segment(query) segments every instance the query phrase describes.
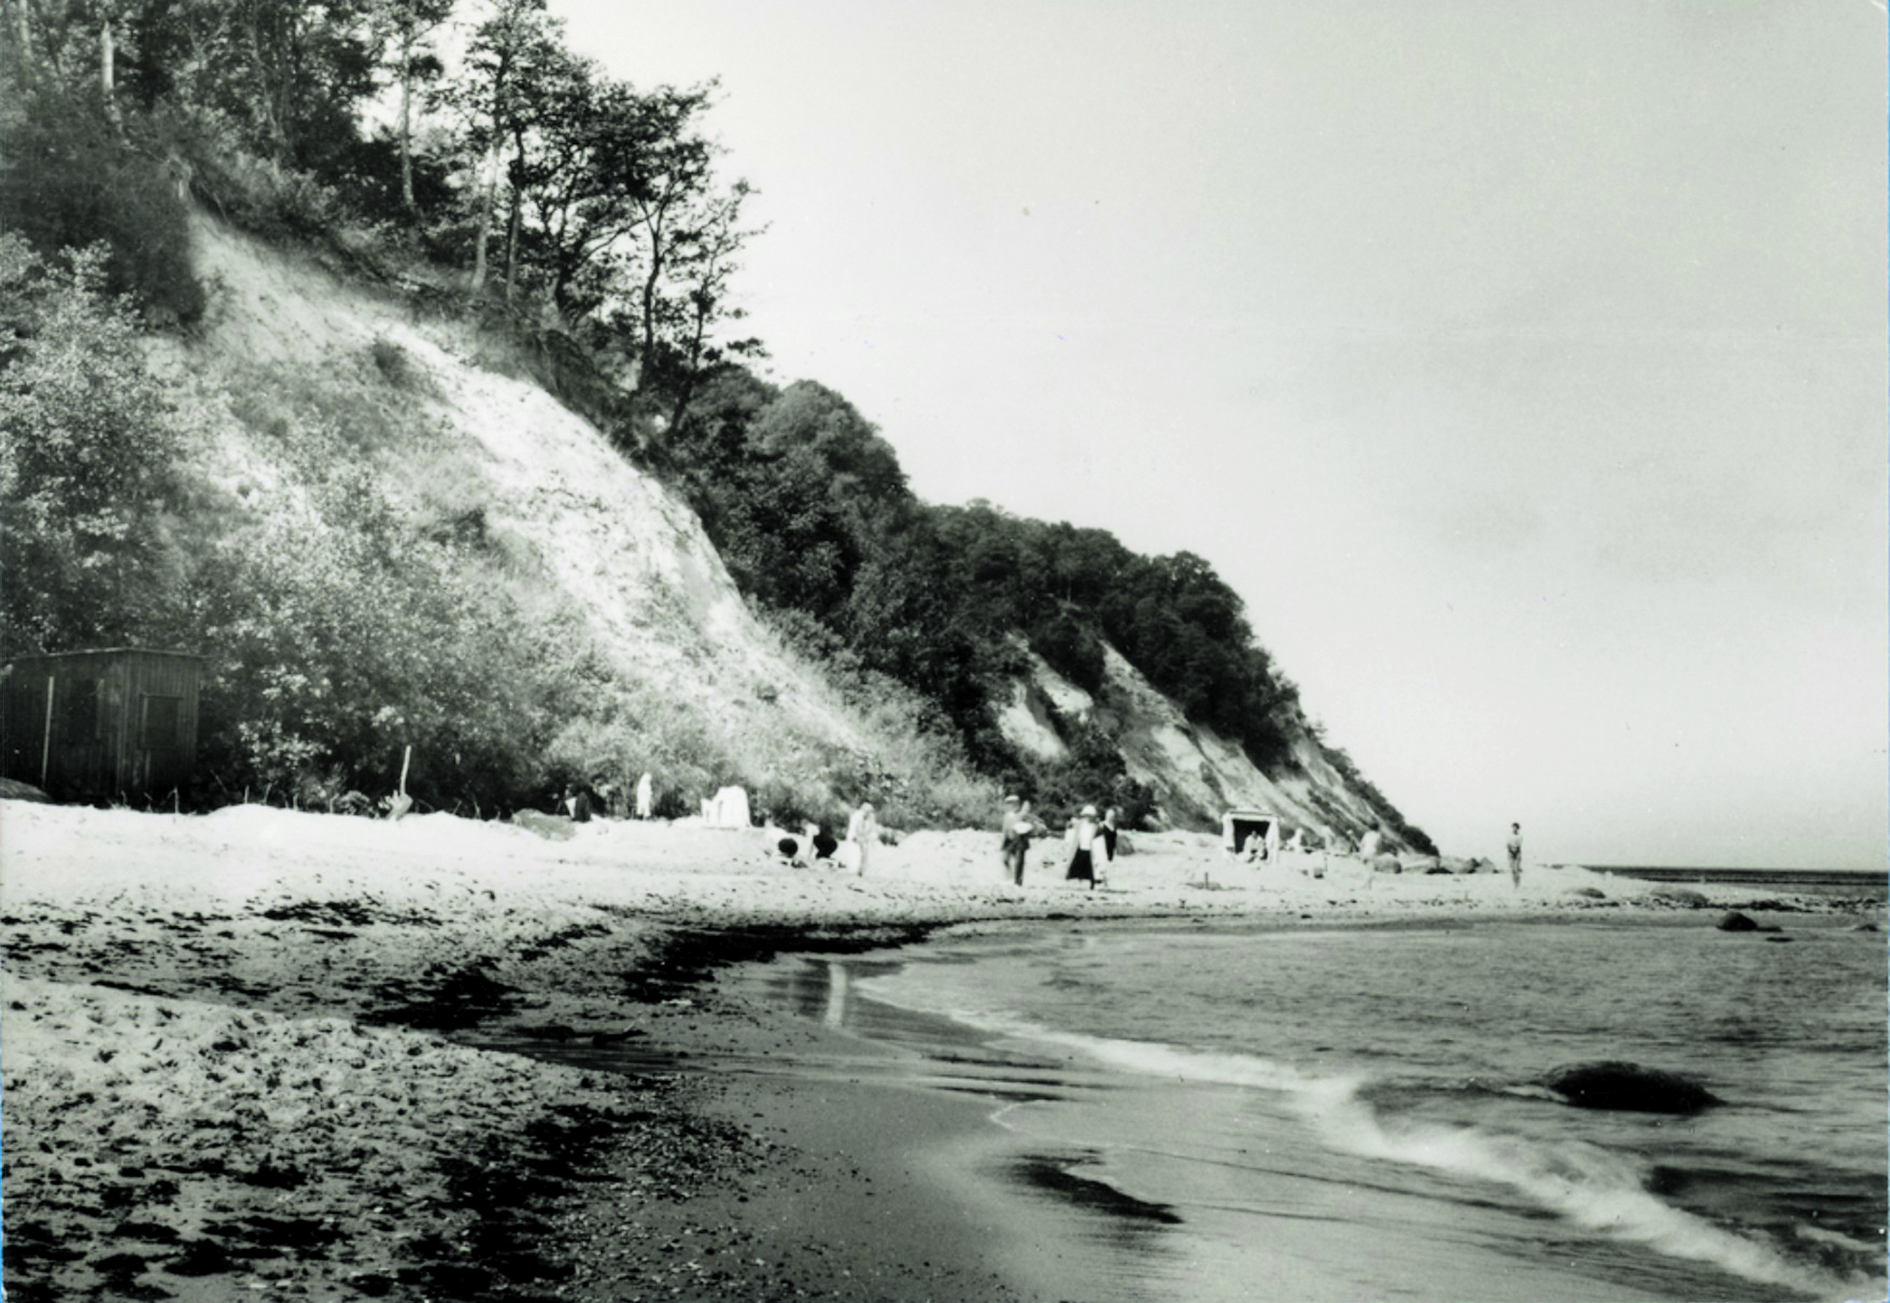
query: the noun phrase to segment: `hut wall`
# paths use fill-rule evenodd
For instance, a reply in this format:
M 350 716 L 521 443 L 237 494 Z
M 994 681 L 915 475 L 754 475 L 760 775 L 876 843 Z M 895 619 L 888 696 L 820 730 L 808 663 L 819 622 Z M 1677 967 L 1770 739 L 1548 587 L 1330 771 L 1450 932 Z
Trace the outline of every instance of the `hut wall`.
M 195 759 L 201 666 L 197 657 L 187 655 L 127 649 L 26 657 L 11 663 L 0 713 L 0 760 L 6 776 L 38 785 L 60 798 L 102 798 L 155 796 L 188 789 Z
M 122 792 L 160 794 L 188 787 L 195 759 L 200 665 L 196 658 L 143 652 L 127 652 L 118 669 L 124 697 L 118 716 L 120 740 L 116 749 L 116 786 Z

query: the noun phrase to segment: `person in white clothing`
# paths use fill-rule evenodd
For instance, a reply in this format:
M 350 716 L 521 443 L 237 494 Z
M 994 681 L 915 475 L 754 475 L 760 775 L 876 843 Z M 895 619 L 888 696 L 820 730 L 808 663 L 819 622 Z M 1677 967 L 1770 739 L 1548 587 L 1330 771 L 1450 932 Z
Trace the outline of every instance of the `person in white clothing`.
M 1066 880 L 1085 882 L 1092 891 L 1095 887 L 1096 879 L 1094 863 L 1094 852 L 1100 840 L 1096 811 L 1094 805 L 1085 805 L 1065 836 L 1068 853 Z
M 846 840 L 850 848 L 847 854 L 856 875 L 864 877 L 868 868 L 869 849 L 879 836 L 872 802 L 863 802 L 850 816 Z

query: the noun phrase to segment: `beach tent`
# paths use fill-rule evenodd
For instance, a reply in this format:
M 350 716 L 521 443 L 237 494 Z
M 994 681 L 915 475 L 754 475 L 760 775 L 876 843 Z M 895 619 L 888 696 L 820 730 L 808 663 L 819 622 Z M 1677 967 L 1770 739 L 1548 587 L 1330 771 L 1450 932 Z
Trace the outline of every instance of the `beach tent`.
M 750 804 L 745 789 L 740 786 L 729 786 L 718 790 L 714 797 L 703 801 L 703 814 L 705 822 L 711 827 L 734 828 L 746 828 L 751 826 Z
M 1280 820 L 1271 812 L 1255 809 L 1229 809 L 1222 816 L 1223 849 L 1230 854 L 1240 854 L 1249 849 L 1249 844 L 1256 836 L 1264 844 L 1278 845 Z

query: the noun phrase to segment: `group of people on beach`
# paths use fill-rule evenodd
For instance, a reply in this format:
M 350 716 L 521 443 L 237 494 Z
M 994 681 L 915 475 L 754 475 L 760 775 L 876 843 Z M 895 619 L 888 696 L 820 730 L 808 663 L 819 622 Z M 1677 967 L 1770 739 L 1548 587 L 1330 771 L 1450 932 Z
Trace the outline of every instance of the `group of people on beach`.
M 645 820 L 653 819 L 653 775 L 645 771 L 634 786 L 633 806 L 626 801 L 623 789 L 608 781 L 593 784 L 565 785 L 562 796 L 555 803 L 554 812 L 562 812 L 577 823 L 588 823 L 601 805 L 612 817 Z
M 1095 805 L 1084 805 L 1065 833 L 1065 880 L 1085 883 L 1093 891 L 1099 880 L 1098 864 L 1111 864 L 1115 857 L 1119 832 L 1120 809 L 1111 805 L 1099 816 Z M 1031 842 L 1050 831 L 1034 814 L 1030 802 L 1013 794 L 1005 796 L 1000 825 L 1001 851 L 1006 876 L 1014 885 L 1022 886 Z
M 839 865 L 842 869 L 857 876 L 865 876 L 869 865 L 871 849 L 879 840 L 880 834 L 875 808 L 870 801 L 864 801 L 850 813 L 845 839 L 839 841 L 813 822 L 805 823 L 803 834 L 797 836 L 767 823 L 767 833 L 782 861 L 793 868 L 826 863 Z

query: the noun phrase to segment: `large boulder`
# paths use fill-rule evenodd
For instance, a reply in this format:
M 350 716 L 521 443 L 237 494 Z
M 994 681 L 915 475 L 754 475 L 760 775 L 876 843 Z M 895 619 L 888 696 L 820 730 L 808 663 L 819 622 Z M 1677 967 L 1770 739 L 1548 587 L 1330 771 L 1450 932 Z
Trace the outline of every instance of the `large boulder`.
M 1368 861 L 1376 872 L 1382 873 L 1399 874 L 1404 871 L 1403 865 L 1397 855 L 1387 853 L 1369 857 Z
M 1647 894 L 1650 899 L 1669 903 L 1686 908 L 1703 908 L 1708 906 L 1710 902 L 1704 894 L 1691 888 L 1664 886 L 1651 891 Z
M 0 778 L 0 799 L 5 799 L 39 803 L 51 803 L 51 798 L 42 790 L 30 784 L 12 779 Z
M 1763 925 L 1744 913 L 1734 910 L 1723 914 L 1715 925 L 1718 930 L 1729 932 L 1777 932 L 1781 930 L 1777 925 Z
M 1704 1087 L 1677 1074 L 1624 1061 L 1602 1061 L 1561 1066 L 1546 1074 L 1540 1082 L 1572 1106 L 1601 1110 L 1633 1111 L 1670 1114 L 1692 1114 L 1722 1101 Z

